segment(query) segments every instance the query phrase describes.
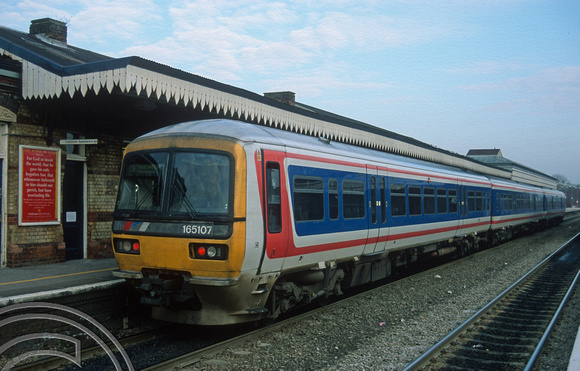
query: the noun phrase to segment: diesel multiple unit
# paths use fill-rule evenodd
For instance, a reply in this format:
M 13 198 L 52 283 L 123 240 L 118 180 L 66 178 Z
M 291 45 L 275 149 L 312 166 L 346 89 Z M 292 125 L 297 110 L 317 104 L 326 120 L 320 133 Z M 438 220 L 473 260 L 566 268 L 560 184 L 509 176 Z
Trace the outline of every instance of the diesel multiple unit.
M 341 294 L 343 289 L 389 277 L 392 270 L 423 258 L 453 253 L 459 256 L 508 239 L 518 232 L 546 227 L 562 220 L 565 208 L 564 193 L 479 174 L 452 167 L 306 136 L 281 130 L 230 120 L 204 120 L 184 123 L 164 128 L 138 138 L 126 147 L 112 229 L 113 246 L 120 270 L 113 273 L 130 281 L 142 295 L 141 301 L 152 306 L 152 317 L 175 322 L 206 325 L 222 325 L 274 318 L 297 305 Z

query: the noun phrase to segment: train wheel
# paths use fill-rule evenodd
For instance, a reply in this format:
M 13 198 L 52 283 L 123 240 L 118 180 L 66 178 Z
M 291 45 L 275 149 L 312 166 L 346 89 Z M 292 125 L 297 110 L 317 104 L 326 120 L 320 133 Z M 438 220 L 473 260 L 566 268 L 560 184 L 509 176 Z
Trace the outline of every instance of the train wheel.
M 273 324 L 275 321 L 275 317 L 269 313 L 259 321 L 261 325 L 265 326 L 269 326 Z
M 325 295 L 318 296 L 316 299 L 317 302 L 319 306 L 323 307 L 329 304 L 329 299 L 328 295 L 324 294 Z
M 469 245 L 468 241 L 462 241 L 460 244 L 458 251 L 458 257 L 461 258 L 467 256 L 469 252 Z

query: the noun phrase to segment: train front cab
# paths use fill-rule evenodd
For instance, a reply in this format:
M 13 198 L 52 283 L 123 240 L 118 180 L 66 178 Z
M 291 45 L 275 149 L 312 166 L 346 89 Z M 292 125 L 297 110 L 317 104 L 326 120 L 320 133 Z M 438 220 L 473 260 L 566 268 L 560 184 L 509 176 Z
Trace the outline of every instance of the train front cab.
M 246 155 L 241 145 L 233 141 L 183 135 L 158 138 L 154 137 L 134 142 L 127 147 L 121 177 L 112 233 L 115 256 L 121 269 L 113 274 L 128 280 L 142 295 L 142 303 L 152 306 L 152 317 L 173 322 L 209 325 L 219 325 L 243 322 L 260 317 L 260 313 L 252 313 L 247 310 L 255 306 L 256 296 L 249 295 L 256 287 L 251 281 L 255 271 L 242 271 L 246 250 Z

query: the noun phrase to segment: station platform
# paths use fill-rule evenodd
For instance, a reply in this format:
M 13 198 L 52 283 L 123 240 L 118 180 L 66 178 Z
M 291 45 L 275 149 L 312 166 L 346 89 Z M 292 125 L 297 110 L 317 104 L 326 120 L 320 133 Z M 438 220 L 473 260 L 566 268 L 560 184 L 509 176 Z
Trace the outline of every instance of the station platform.
M 12 304 L 36 301 L 41 301 L 61 296 L 78 294 L 97 289 L 105 289 L 117 285 L 123 285 L 125 280 L 112 276 L 112 271 L 118 269 L 116 259 L 86 259 L 72 260 L 60 263 L 14 268 L 0 268 L 0 308 Z

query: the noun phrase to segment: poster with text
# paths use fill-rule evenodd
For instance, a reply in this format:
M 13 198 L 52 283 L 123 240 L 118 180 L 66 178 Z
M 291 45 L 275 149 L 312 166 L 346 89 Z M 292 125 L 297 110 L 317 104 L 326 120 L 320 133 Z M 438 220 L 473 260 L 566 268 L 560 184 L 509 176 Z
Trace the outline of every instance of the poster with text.
M 60 224 L 60 149 L 25 146 L 21 145 L 19 151 L 19 225 L 27 225 Z

